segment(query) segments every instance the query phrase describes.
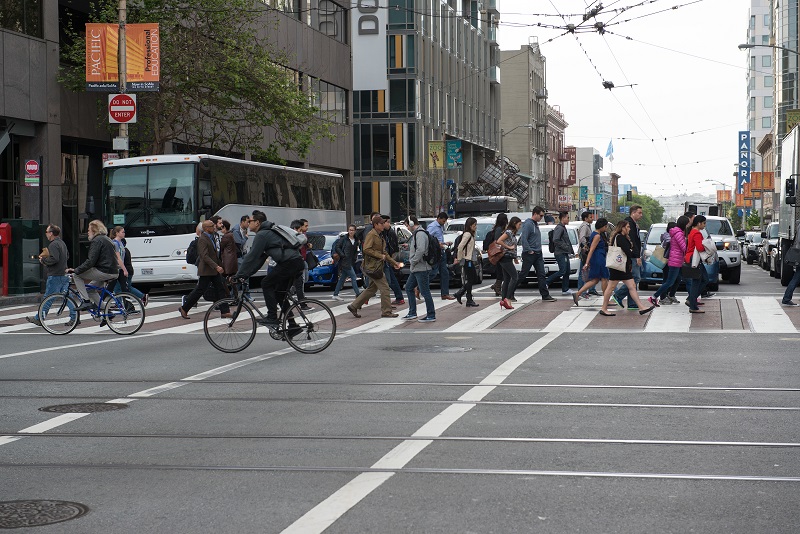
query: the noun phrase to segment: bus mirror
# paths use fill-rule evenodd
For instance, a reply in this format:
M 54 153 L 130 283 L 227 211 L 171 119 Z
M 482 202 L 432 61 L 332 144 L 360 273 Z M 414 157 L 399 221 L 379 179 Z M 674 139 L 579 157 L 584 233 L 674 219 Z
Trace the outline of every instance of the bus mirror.
M 785 200 L 788 205 L 796 205 L 796 182 L 794 176 L 793 176 L 786 179 L 785 186 L 785 192 L 786 196 Z
M 202 193 L 202 201 L 201 208 L 204 209 L 211 209 L 212 199 L 211 191 L 209 190 L 204 190 Z

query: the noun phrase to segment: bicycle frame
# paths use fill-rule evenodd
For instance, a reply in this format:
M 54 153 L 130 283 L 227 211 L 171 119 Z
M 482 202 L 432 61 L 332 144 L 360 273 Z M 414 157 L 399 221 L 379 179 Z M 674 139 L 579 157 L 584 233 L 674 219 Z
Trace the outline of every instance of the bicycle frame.
M 233 290 L 241 294 L 232 296 L 236 302 L 236 310 L 232 316 L 236 318 L 242 307 L 245 303 L 249 304 L 249 308 L 257 314 L 262 319 L 266 318 L 254 300 L 249 294 L 249 281 L 246 280 L 232 285 Z M 287 310 L 295 304 L 299 303 L 295 295 L 294 283 L 292 282 L 286 291 L 284 299 L 280 304 L 281 311 L 277 322 L 282 325 L 284 317 L 284 310 Z M 274 329 L 278 332 L 282 332 L 282 326 Z M 300 310 L 301 317 L 305 320 L 305 314 Z
M 107 290 L 105 286 L 100 287 L 86 284 L 87 291 L 98 291 L 100 298 L 99 303 L 88 310 L 93 318 L 106 318 L 115 316 L 121 314 L 108 314 L 104 313 L 101 306 L 106 297 L 113 299 L 118 309 L 124 310 L 122 303 L 115 294 Z M 63 294 L 66 297 L 57 310 L 57 315 L 63 313 L 65 307 L 70 300 L 71 296 L 73 301 L 82 302 L 83 298 L 73 284 L 72 277 L 70 277 L 70 282 L 66 290 Z M 127 316 L 127 312 L 124 312 L 120 315 Z

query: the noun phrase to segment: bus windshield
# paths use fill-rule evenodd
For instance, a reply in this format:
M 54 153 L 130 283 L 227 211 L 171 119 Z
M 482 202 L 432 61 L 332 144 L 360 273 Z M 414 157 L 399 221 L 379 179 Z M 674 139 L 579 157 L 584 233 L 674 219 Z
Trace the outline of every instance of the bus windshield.
M 196 225 L 197 216 L 193 207 L 195 163 L 179 163 L 175 164 L 151 165 L 110 168 L 106 170 L 107 218 L 111 224 L 135 228 L 165 227 L 170 230 L 177 226 Z

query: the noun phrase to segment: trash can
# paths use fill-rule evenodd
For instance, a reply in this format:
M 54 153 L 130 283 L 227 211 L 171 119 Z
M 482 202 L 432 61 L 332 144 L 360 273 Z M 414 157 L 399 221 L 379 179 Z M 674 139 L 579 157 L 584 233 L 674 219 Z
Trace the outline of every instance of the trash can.
M 9 295 L 39 293 L 42 279 L 41 266 L 38 260 L 42 245 L 42 239 L 41 228 L 38 220 L 6 219 L 0 221 L 11 225 L 12 240 L 9 250 L 9 264 L 2 267 L 8 270 Z

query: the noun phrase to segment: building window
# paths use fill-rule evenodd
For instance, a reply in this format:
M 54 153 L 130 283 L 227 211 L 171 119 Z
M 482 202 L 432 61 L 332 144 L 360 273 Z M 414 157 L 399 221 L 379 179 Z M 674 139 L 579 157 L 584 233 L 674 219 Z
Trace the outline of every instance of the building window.
M 315 29 L 341 42 L 347 42 L 347 33 L 346 22 L 348 15 L 344 7 L 331 0 L 312 0 L 310 12 L 311 18 L 310 26 Z
M 769 55 L 764 55 L 766 56 L 762 56 L 762 67 L 771 67 L 772 65 L 772 57 Z
M 763 107 L 767 109 L 771 109 L 773 106 L 773 97 L 771 96 L 765 96 L 763 102 Z
M 299 0 L 262 0 L 269 6 L 274 9 L 282 12 L 294 18 L 301 19 L 299 5 Z
M 773 76 L 765 76 L 764 79 L 764 87 L 773 87 L 774 83 L 774 80 Z
M 750 119 L 748 123 L 748 129 L 752 131 L 753 130 L 755 130 L 755 119 Z
M 771 117 L 769 116 L 765 116 L 767 117 L 762 117 L 761 126 L 762 128 L 767 129 L 771 128 Z
M 755 15 L 751 15 L 750 20 L 749 29 L 754 30 L 755 30 L 756 22 L 756 20 Z
M 344 89 L 315 78 L 311 78 L 311 87 L 312 91 L 313 105 L 319 109 L 317 115 L 322 118 L 329 121 L 342 124 L 346 124 L 348 119 L 347 106 L 347 91 Z
M 762 38 L 762 43 L 760 44 L 769 45 L 770 37 L 769 35 L 763 35 Z
M 0 27 L 9 30 L 41 38 L 43 37 L 42 28 L 42 0 L 7 0 L 0 3 Z
M 763 23 L 766 28 L 770 27 L 770 21 L 771 23 L 770 14 L 764 14 L 763 17 Z
M 754 111 L 756 108 L 756 98 L 751 96 L 749 104 L 748 111 Z

